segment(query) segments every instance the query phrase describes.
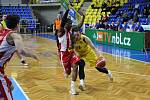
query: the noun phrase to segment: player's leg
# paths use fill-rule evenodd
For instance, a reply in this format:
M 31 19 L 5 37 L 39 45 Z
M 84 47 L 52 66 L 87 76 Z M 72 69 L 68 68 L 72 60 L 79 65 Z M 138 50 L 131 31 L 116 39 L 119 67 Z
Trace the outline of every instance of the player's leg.
M 109 70 L 105 67 L 106 65 L 106 61 L 104 57 L 100 57 L 100 59 L 99 57 L 96 63 L 96 67 L 95 68 L 100 72 L 107 74 L 111 82 L 112 80 L 113 82 L 113 77 L 111 71 Z
M 84 69 L 85 65 L 85 61 L 82 59 L 80 59 L 79 63 L 78 61 L 79 69 L 79 74 L 80 84 L 79 89 L 83 91 L 85 90 L 85 80 L 84 82 L 85 76 Z
M 0 91 L 1 95 L 0 93 L 0 99 L 5 100 L 13 100 L 11 86 L 12 88 L 12 84 L 11 81 L 5 76 L 4 78 L 4 75 L 0 75 Z
M 20 63 L 23 65 L 28 66 L 28 65 L 22 55 L 17 52 L 19 51 L 16 51 L 16 53 L 20 60 Z
M 76 90 L 76 86 L 75 83 L 77 78 L 78 70 L 78 64 L 80 60 L 80 58 L 76 56 L 76 55 L 73 50 L 72 52 L 71 50 L 70 54 L 71 56 L 70 63 L 72 67 L 72 75 L 71 88 L 70 93 L 74 95 L 77 95 L 78 94 Z
M 66 78 L 70 75 L 71 71 L 71 67 L 69 59 L 70 61 L 70 58 L 69 53 L 65 52 L 60 52 L 60 58 L 61 62 L 64 72 L 64 77 Z
M 95 52 L 91 50 L 90 53 L 87 54 L 86 59 L 90 62 L 90 66 L 95 66 L 96 63 L 96 67 L 95 67 L 99 72 L 107 74 L 111 82 L 112 80 L 113 82 L 113 77 L 111 71 L 109 70 L 105 67 L 106 63 L 106 61 L 104 57 L 100 57 L 98 58 L 95 53 Z
M 75 84 L 77 77 L 78 69 L 78 65 L 77 64 L 73 64 L 72 67 L 72 75 L 71 88 L 70 93 L 74 95 L 77 95 L 78 94 L 76 90 L 76 84 Z

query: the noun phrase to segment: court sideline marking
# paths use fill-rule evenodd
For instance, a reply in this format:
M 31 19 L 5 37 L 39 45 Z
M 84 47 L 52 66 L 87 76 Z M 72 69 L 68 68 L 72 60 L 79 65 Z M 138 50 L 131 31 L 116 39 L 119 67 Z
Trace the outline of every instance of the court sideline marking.
M 26 100 L 30 100 L 21 87 L 17 82 L 14 77 L 11 76 L 11 78 L 19 89 L 23 94 Z

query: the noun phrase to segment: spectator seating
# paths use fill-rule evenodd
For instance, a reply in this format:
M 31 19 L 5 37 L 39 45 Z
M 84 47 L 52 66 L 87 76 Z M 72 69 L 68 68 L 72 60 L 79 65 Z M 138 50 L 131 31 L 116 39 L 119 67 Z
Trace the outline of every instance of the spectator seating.
M 81 7 L 84 1 L 85 0 L 69 0 L 69 1 L 76 11 L 78 11 Z
M 113 22 L 117 23 L 115 22 L 119 21 L 123 22 L 124 20 L 124 15 L 126 14 L 128 20 L 133 19 L 134 21 L 134 16 L 137 16 L 138 17 L 137 21 L 141 23 L 143 25 L 149 25 L 150 23 L 150 18 L 147 17 L 149 16 L 145 16 L 144 13 L 144 9 L 149 9 L 150 7 L 150 2 L 146 2 L 146 0 L 128 0 L 128 3 L 126 3 L 121 7 L 123 8 L 118 9 L 118 11 L 116 13 L 109 16 L 109 23 Z
M 19 16 L 21 19 L 21 21 L 25 20 L 27 20 L 22 23 L 24 23 L 25 22 L 28 28 L 31 29 L 36 28 L 36 21 L 33 19 L 31 9 L 30 10 L 29 6 L 2 6 L 0 12 L 1 10 L 1 14 L 6 14 L 7 15 L 11 14 L 15 14 Z
M 112 13 L 109 11 L 105 12 L 104 9 L 105 11 L 105 7 L 103 10 L 102 6 L 105 1 L 106 0 L 92 0 L 92 2 L 88 9 L 87 8 L 86 13 L 85 22 L 83 23 L 88 24 L 95 24 L 97 20 L 101 20 L 103 17 L 108 16 Z M 119 6 L 124 4 L 124 3 L 128 1 L 126 0 L 120 0 L 120 4 L 119 5 L 115 4 L 115 6 Z M 107 5 L 110 6 L 114 5 L 114 2 L 113 4 L 112 0 L 109 1 L 111 2 Z

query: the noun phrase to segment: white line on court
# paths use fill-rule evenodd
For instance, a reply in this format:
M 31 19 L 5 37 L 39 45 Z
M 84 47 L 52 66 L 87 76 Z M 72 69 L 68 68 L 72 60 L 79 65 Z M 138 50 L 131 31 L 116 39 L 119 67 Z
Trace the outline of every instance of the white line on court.
M 23 90 L 17 82 L 14 77 L 11 77 L 12 79 L 18 87 L 23 94 L 25 96 L 26 100 L 30 100 Z
M 132 73 L 125 72 L 117 71 L 112 71 L 111 69 L 111 72 L 121 74 L 133 75 L 138 76 L 145 77 L 149 77 L 150 79 L 150 75 L 145 75 Z M 85 69 L 88 71 L 92 71 L 96 69 L 94 69 Z
M 145 75 L 132 73 L 125 72 L 117 71 L 112 71 L 111 69 L 111 72 L 121 74 L 133 75 L 138 76 L 145 77 L 149 77 L 150 79 L 150 75 Z M 62 67 L 39 67 L 41 68 L 54 69 L 62 69 Z M 96 69 L 85 69 L 85 73 L 87 71 L 94 71 Z
M 17 68 L 15 67 L 20 68 L 28 68 L 30 66 L 18 65 L 8 65 L 11 67 Z
M 105 52 L 103 52 L 103 53 L 115 56 L 124 58 L 133 60 L 145 63 L 150 64 L 150 62 L 141 61 L 139 60 L 127 57 L 125 57 L 113 54 Z M 101 52 L 102 52 L 102 51 L 101 50 Z

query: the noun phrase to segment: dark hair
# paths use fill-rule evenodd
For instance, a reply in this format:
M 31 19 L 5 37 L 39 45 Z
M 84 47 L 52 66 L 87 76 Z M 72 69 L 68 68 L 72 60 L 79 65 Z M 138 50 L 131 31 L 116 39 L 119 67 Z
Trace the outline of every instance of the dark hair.
M 18 15 L 8 15 L 5 20 L 7 28 L 12 29 L 16 28 L 17 24 L 19 24 L 19 21 L 20 19 Z

